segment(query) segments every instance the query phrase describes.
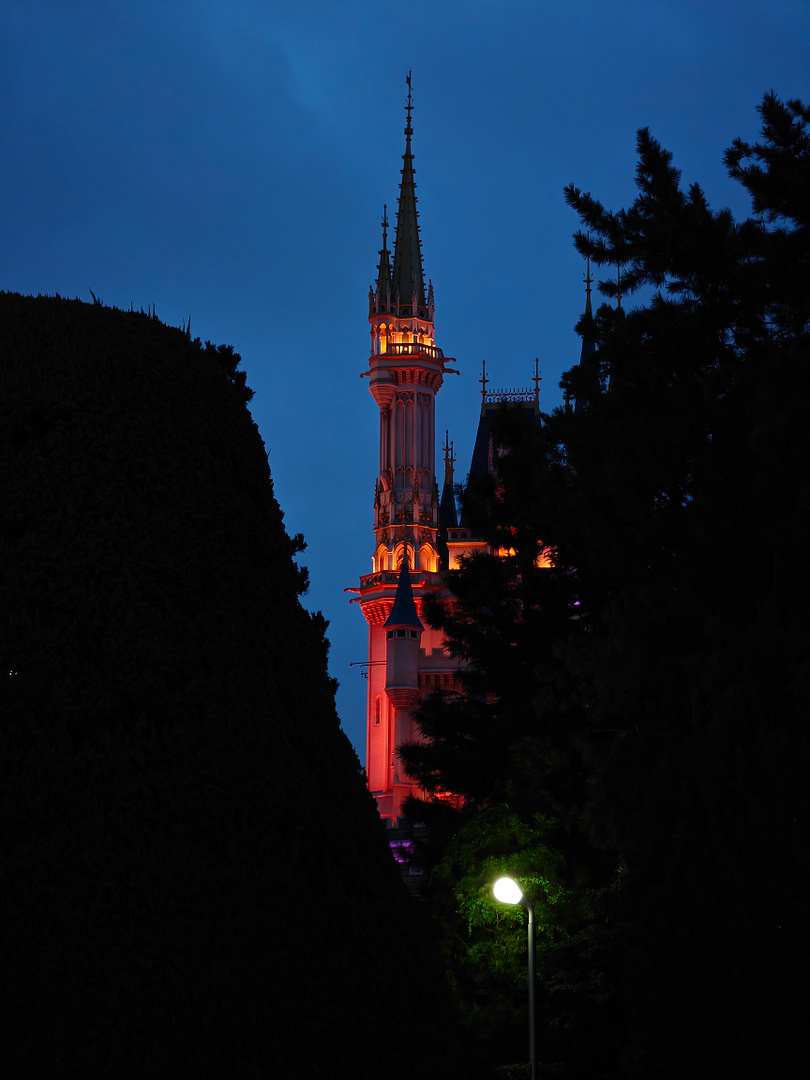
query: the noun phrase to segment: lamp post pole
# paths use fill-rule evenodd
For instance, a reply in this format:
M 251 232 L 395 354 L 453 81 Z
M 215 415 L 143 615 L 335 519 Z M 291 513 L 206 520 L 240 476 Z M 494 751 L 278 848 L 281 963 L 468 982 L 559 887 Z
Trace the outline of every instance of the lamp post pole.
M 535 1007 L 536 967 L 536 925 L 533 905 L 524 897 L 522 901 L 527 910 L 528 916 L 528 984 L 529 1032 L 530 1071 L 531 1080 L 536 1080 L 537 1073 L 536 1056 Z
M 535 1029 L 536 948 L 536 927 L 535 912 L 533 906 L 513 879 L 504 877 L 496 882 L 493 889 L 496 898 L 502 902 L 512 904 L 520 903 L 527 909 L 528 919 L 528 993 L 530 1074 L 531 1080 L 537 1080 L 536 1038 Z

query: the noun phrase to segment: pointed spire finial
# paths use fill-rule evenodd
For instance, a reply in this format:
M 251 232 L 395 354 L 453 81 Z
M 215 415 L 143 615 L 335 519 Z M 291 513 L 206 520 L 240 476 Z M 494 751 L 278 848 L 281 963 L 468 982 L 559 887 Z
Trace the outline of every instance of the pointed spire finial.
M 533 378 L 534 386 L 535 405 L 539 404 L 539 385 L 542 380 L 539 371 L 539 358 L 535 358 L 535 373 Z
M 592 314 L 591 287 L 593 280 L 590 274 L 590 258 L 589 254 L 586 258 L 586 275 L 584 280 L 586 287 L 586 306 L 585 310 L 587 315 L 591 316 Z
M 482 410 L 486 400 L 486 386 L 489 381 L 486 377 L 486 361 L 482 359 L 482 377 L 478 380 L 482 386 Z

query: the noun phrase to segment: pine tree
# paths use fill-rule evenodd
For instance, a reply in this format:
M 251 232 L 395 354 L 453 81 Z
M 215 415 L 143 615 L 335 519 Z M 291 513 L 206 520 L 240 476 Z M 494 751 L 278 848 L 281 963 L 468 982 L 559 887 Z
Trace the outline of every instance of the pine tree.
M 807 498 L 808 439 L 802 419 L 808 400 L 807 356 L 808 168 L 807 109 L 769 96 L 762 102 L 763 142 L 751 148 L 738 140 L 725 157 L 731 172 L 749 188 L 757 216 L 737 224 L 727 211 L 712 211 L 697 184 L 684 193 L 670 157 L 645 131 L 639 134 L 638 198 L 628 210 L 613 214 L 573 187 L 566 194 L 592 235 L 577 234 L 576 245 L 599 265 L 621 263 L 624 289 L 653 288 L 653 298 L 625 316 L 603 308 L 595 318 L 606 390 L 570 428 L 566 446 L 591 531 L 604 539 L 589 561 L 605 597 L 601 631 L 586 668 L 591 712 L 599 726 L 616 733 L 606 746 L 593 745 L 594 798 L 588 812 L 596 837 L 623 856 L 626 874 L 617 915 L 627 927 L 625 956 L 615 971 L 628 1019 L 621 1046 L 627 1075 L 681 1075 L 690 1069 L 759 1069 L 797 1075 L 791 1029 L 800 1021 L 789 985 L 788 958 L 808 948 L 797 899 L 808 882 L 805 797 L 808 634 L 801 614 L 807 597 L 807 574 L 799 539 Z
M 808 763 L 808 572 L 803 550 L 807 512 L 810 286 L 810 118 L 806 106 L 767 95 L 761 104 L 762 140 L 733 143 L 725 163 L 752 196 L 753 215 L 740 223 L 726 210 L 714 211 L 697 183 L 684 189 L 672 159 L 646 129 L 638 134 L 637 198 L 629 208 L 614 213 L 572 185 L 565 196 L 583 222 L 575 245 L 599 267 L 621 267 L 621 290 L 644 301 L 630 310 L 603 304 L 588 325 L 598 344 L 595 363 L 567 372 L 562 386 L 588 407 L 555 410 L 536 439 L 515 437 L 488 492 L 468 497 L 481 536 L 510 555 L 476 557 L 448 580 L 457 601 L 430 615 L 467 666 L 461 697 L 428 699 L 419 716 L 428 747 L 403 747 L 403 755 L 428 792 L 417 816 L 438 815 L 432 901 L 447 929 L 449 965 L 472 1014 L 486 964 L 499 965 L 484 951 L 483 870 L 515 860 L 525 874 L 560 886 L 576 911 L 556 924 L 569 943 L 540 972 L 546 987 L 573 986 L 565 1011 L 546 998 L 547 1018 L 567 1027 L 568 1042 L 557 1047 L 571 1070 L 587 1067 L 582 1042 L 599 1048 L 599 1069 L 620 1077 L 681 1076 L 689 1072 L 799 1075 L 794 1036 L 801 1025 L 801 997 L 791 990 L 796 960 L 810 945 L 800 902 L 810 883 L 805 782 Z M 455 817 L 428 796 L 445 788 L 468 797 Z M 538 541 L 553 550 L 555 571 L 538 572 L 531 560 Z M 599 287 L 609 299 L 619 290 L 613 272 Z

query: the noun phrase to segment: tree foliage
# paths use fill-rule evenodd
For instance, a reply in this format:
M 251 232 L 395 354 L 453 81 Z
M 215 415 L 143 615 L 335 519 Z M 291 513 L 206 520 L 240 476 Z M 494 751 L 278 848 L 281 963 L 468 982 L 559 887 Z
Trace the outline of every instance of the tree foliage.
M 564 956 L 580 1013 L 566 1021 L 568 1068 L 584 1068 L 583 1041 L 600 1048 L 601 1069 L 626 1077 L 751 1069 L 798 1075 L 792 1037 L 801 1009 L 789 990 L 791 958 L 806 953 L 809 942 L 799 900 L 810 881 L 807 852 L 808 680 L 808 570 L 802 542 L 810 502 L 808 426 L 810 115 L 800 102 L 783 103 L 771 94 L 761 103 L 762 135 L 755 145 L 737 139 L 725 156 L 729 171 L 752 196 L 752 216 L 737 222 L 728 210 L 713 210 L 698 184 L 683 188 L 672 159 L 646 129 L 638 133 L 637 198 L 617 213 L 572 185 L 565 196 L 584 224 L 574 243 L 598 266 L 620 266 L 623 293 L 642 291 L 647 301 L 627 311 L 605 303 L 587 325 L 597 342 L 596 362 L 567 372 L 563 388 L 587 407 L 548 415 L 541 435 L 512 437 L 488 491 L 468 495 L 480 533 L 495 549 L 514 521 L 514 557 L 476 557 L 448 581 L 456 600 L 431 614 L 465 664 L 465 695 L 427 700 L 419 715 L 428 748 L 405 747 L 402 754 L 429 793 L 446 787 L 468 797 L 454 821 L 445 810 L 432 859 L 436 910 L 452 926 L 474 905 L 475 883 L 455 861 L 457 848 L 486 852 L 475 840 L 499 814 L 516 814 L 515 852 L 553 850 L 554 885 L 579 888 L 576 915 L 557 924 L 585 946 Z M 530 552 L 539 540 L 556 553 L 553 572 L 533 567 Z M 460 971 L 479 946 L 471 930 L 450 969 Z M 455 915 L 447 910 L 450 882 L 456 882 Z M 607 298 L 617 293 L 616 280 L 599 283 Z M 547 992 L 544 1017 L 559 1021 Z M 508 841 L 497 856 L 509 862 Z

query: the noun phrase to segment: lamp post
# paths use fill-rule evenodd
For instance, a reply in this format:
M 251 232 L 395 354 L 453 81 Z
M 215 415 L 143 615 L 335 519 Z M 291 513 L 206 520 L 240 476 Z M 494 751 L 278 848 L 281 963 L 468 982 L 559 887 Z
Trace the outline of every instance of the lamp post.
M 497 900 L 509 904 L 523 904 L 528 914 L 528 978 L 530 1074 L 531 1080 L 536 1080 L 537 1073 L 535 1029 L 535 975 L 536 955 L 535 914 L 533 906 L 513 879 L 503 876 L 494 884 L 493 891 Z

